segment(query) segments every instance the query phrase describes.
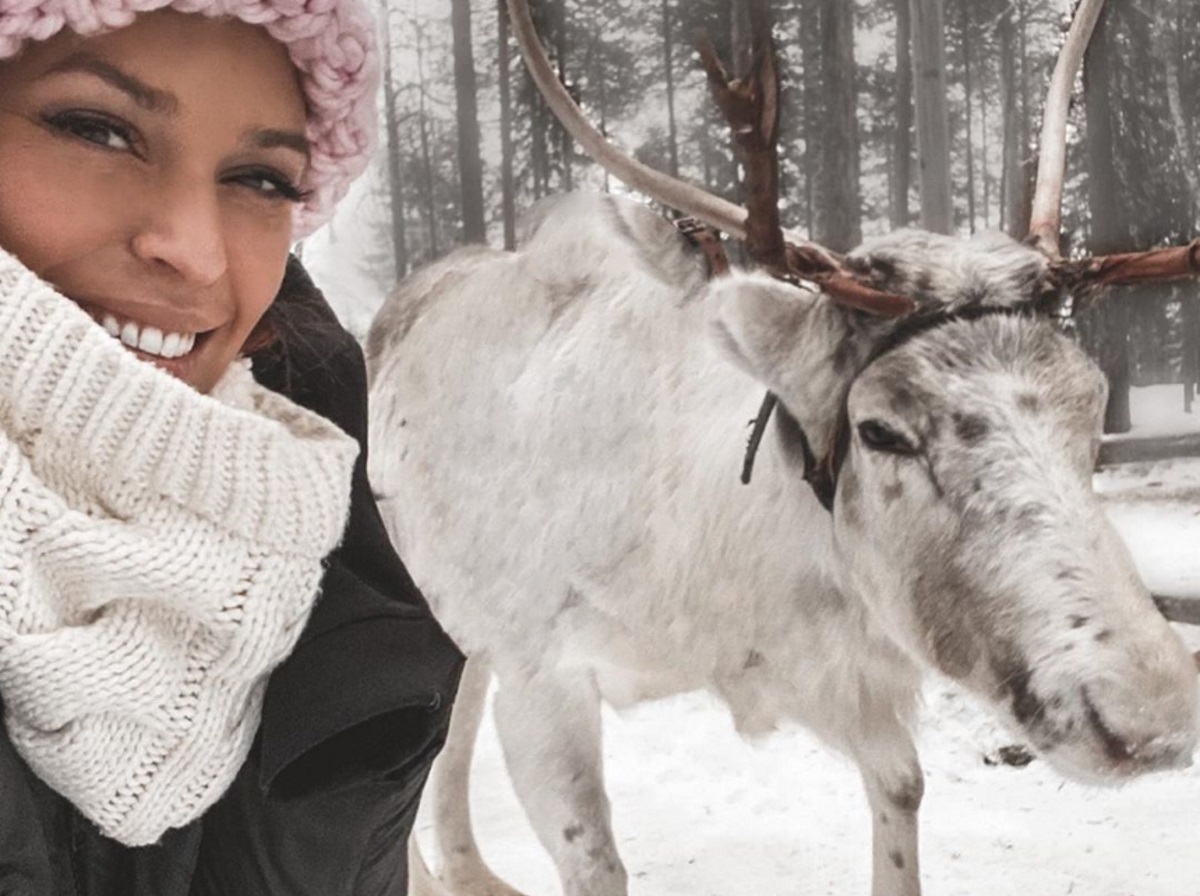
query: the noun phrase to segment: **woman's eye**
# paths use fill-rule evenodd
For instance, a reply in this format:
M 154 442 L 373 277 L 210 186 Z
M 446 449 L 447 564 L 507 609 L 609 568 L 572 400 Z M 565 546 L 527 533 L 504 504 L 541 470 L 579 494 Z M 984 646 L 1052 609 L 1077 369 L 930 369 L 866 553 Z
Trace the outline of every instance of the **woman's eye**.
M 299 203 L 308 199 L 309 193 L 301 189 L 286 175 L 273 171 L 252 170 L 233 174 L 226 178 L 228 182 L 247 188 L 257 195 L 267 199 Z
M 113 152 L 131 152 L 134 148 L 135 141 L 132 129 L 123 123 L 99 114 L 72 111 L 54 114 L 45 119 L 48 125 L 60 132 Z
M 917 450 L 907 438 L 878 420 L 868 420 L 859 424 L 858 431 L 861 440 L 867 448 L 876 451 L 904 456 L 911 456 L 916 454 Z

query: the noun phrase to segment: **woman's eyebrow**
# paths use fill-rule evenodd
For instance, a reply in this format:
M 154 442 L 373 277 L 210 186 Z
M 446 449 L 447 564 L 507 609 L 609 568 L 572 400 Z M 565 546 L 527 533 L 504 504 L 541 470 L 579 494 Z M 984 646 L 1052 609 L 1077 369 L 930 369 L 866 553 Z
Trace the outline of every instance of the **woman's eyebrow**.
M 89 53 L 80 51 L 60 61 L 49 69 L 45 74 L 55 74 L 75 72 L 85 72 L 94 75 L 129 96 L 140 107 L 151 112 L 172 114 L 178 110 L 178 99 L 171 93 L 154 88 L 115 66 Z
M 255 130 L 250 137 L 250 141 L 255 147 L 263 149 L 284 148 L 293 150 L 303 155 L 307 161 L 310 156 L 310 142 L 302 132 L 274 129 Z

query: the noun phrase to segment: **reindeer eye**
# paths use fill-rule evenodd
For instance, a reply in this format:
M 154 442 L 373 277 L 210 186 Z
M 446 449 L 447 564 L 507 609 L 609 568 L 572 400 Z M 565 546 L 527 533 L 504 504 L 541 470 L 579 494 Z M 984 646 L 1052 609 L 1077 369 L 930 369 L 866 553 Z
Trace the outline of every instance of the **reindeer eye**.
M 864 445 L 871 450 L 904 456 L 916 455 L 917 450 L 904 436 L 877 420 L 866 420 L 858 425 L 858 433 Z

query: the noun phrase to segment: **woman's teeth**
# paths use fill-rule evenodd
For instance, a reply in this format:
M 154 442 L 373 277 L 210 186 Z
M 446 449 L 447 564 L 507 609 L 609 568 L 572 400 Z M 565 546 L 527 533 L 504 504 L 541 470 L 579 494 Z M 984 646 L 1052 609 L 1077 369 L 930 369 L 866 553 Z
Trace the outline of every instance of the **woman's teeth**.
M 148 326 L 141 326 L 129 320 L 123 324 L 113 315 L 107 314 L 103 316 L 102 325 L 109 334 L 126 345 L 147 354 L 168 359 L 178 358 L 189 353 L 195 345 L 195 333 L 166 333 L 156 328 Z

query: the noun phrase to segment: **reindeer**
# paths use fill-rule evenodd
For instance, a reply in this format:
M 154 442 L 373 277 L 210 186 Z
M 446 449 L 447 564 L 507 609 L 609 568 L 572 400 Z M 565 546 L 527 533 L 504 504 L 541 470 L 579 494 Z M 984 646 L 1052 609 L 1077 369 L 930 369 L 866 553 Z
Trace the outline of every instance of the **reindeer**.
M 737 270 L 710 278 L 708 260 L 676 227 L 640 204 L 603 195 L 567 195 L 534 208 L 516 252 L 463 248 L 406 280 L 382 308 L 369 334 L 371 474 L 392 536 L 440 619 L 470 656 L 446 748 L 434 771 L 433 817 L 443 865 L 435 881 L 414 851 L 415 888 L 428 893 L 513 896 L 480 858 L 466 800 L 470 760 L 491 673 L 498 681 L 494 716 L 514 787 L 569 896 L 623 896 L 628 880 L 613 839 L 602 774 L 600 710 L 704 687 L 719 696 L 747 737 L 798 721 L 859 765 L 873 819 L 873 896 L 916 896 L 920 891 L 917 830 L 924 783 L 912 732 L 923 669 L 936 669 L 975 693 L 1067 777 L 1104 783 L 1189 764 L 1196 745 L 1200 704 L 1193 660 L 1157 610 L 1091 488 L 1107 386 L 1101 373 L 1046 313 L 1093 279 L 1190 271 L 1196 247 L 1151 256 L 1067 261 L 1057 255 L 1056 149 L 1044 148 L 1033 233 L 1041 250 L 995 234 L 970 241 L 906 231 L 841 257 L 816 246 L 776 242 L 777 274 Z M 739 236 L 773 233 L 756 215 L 629 167 L 629 160 L 611 163 L 641 189 Z M 1071 81 L 1099 5 L 1087 0 L 1067 41 L 1045 127 L 1062 127 Z M 740 482 L 744 421 L 758 414 L 765 390 L 775 397 L 749 485 Z M 546 66 L 522 0 L 509 2 L 533 71 Z M 726 81 L 761 105 L 770 92 Z

